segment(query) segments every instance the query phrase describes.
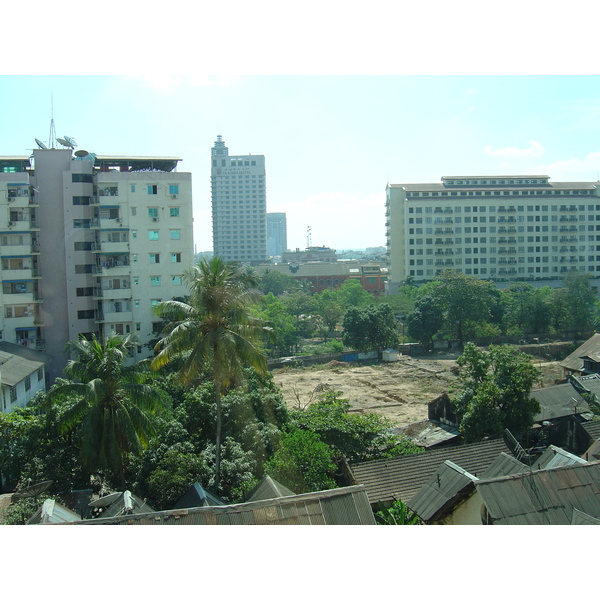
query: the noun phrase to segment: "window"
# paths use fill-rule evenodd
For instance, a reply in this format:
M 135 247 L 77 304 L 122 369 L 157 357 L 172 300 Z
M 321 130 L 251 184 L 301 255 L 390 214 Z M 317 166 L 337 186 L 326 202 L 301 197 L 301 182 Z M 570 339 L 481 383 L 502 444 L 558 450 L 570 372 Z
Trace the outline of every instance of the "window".
M 77 318 L 80 319 L 93 319 L 94 317 L 94 310 L 92 309 L 90 310 L 78 310 L 77 313 Z
M 73 222 L 73 227 L 76 228 L 90 228 L 90 219 L 74 219 Z
M 141 331 L 141 323 L 137 323 L 135 324 L 136 330 L 137 331 Z
M 151 218 L 158 218 L 158 208 L 156 207 L 150 207 L 152 208 L 148 208 L 148 216 Z
M 90 200 L 89 196 L 73 196 L 73 205 L 88 205 L 90 204 Z
M 139 277 L 135 276 L 133 278 L 133 283 L 134 285 L 138 285 L 139 283 Z
M 135 308 L 139 308 L 140 306 L 140 301 L 139 299 L 135 299 L 134 302 L 134 306 Z
M 130 191 L 133 193 L 135 193 L 135 186 L 136 188 L 135 184 L 131 184 L 130 187 Z M 136 209 L 132 209 L 132 211 L 134 210 Z M 132 212 L 132 214 L 136 214 L 134 213 Z
M 17 400 L 17 391 L 16 386 L 12 386 L 14 387 L 11 387 L 10 392 L 11 403 L 15 403 Z
M 42 368 L 38 369 L 37 374 L 38 381 L 41 381 L 44 377 L 44 370 L 45 369 Z
M 91 251 L 92 247 L 92 242 L 74 242 L 74 250 L 77 251 Z
M 157 230 L 149 230 L 149 240 L 151 241 L 155 241 L 159 240 L 159 231 Z
M 160 286 L 161 277 L 159 276 L 151 276 L 150 278 L 151 286 Z
M 131 212 L 132 216 L 136 216 L 137 214 L 137 208 L 135 207 L 131 207 Z
M 154 307 L 158 305 L 161 301 L 160 299 L 151 299 L 151 307 Z
M 177 286 L 181 286 L 182 284 L 182 277 L 180 276 L 173 276 L 172 279 L 172 285 Z
M 174 263 L 180 263 L 181 261 L 181 253 L 171 253 L 171 262 Z
M 92 273 L 92 265 L 90 264 L 84 264 L 80 265 L 75 265 L 75 273 L 78 274 L 83 274 Z
M 25 386 L 25 390 L 28 391 L 31 389 L 31 380 L 30 376 L 27 376 L 24 381 Z
M 94 287 L 82 287 L 80 288 L 76 288 L 76 293 L 77 297 L 80 297 L 93 296 Z
M 152 195 L 156 195 L 158 193 L 157 190 L 158 186 L 156 185 L 149 185 L 147 186 L 148 192 L 148 194 Z
M 181 230 L 177 229 L 172 229 L 174 230 L 170 230 L 170 239 L 174 240 L 178 240 L 181 239 L 180 236 Z
M 133 262 L 137 262 L 138 260 L 138 256 L 137 254 L 133 254 L 132 256 L 132 260 Z
M 170 207 L 169 212 L 170 210 L 170 217 L 179 217 L 179 207 Z
M 175 195 L 179 193 L 179 185 L 177 184 L 173 184 L 175 185 L 169 185 L 169 194 L 171 195 Z
M 150 253 L 149 258 L 150 256 L 150 263 L 153 264 L 158 264 L 160 261 L 160 254 L 158 253 Z
M 136 239 L 137 237 L 137 230 L 132 230 L 132 238 Z
M 93 176 L 90 174 L 78 174 L 74 173 L 73 175 L 72 173 L 72 182 L 74 183 L 78 182 L 83 183 L 93 183 Z

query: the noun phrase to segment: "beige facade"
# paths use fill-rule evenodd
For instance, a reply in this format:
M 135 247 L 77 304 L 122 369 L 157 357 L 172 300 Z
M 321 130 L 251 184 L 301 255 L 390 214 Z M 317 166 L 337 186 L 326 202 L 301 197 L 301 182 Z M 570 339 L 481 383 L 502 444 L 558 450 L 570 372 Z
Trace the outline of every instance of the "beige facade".
M 48 365 L 50 380 L 61 375 L 66 359 L 63 350 L 66 342 L 83 334 L 135 333 L 142 344 L 153 338 L 159 319 L 152 315 L 152 304 L 186 294 L 182 275 L 193 263 L 191 174 L 175 171 L 180 158 L 103 156 L 97 155 L 75 156 L 71 149 L 35 149 L 32 157 L 0 157 L 0 251 L 2 259 L 2 311 L 0 329 L 3 340 L 43 350 L 55 358 Z M 145 348 L 139 348 L 140 359 L 151 352 Z
M 389 293 L 396 293 L 399 286 L 409 278 L 414 281 L 429 281 L 446 268 L 497 282 L 558 280 L 571 270 L 585 272 L 595 278 L 600 276 L 600 212 L 599 183 L 579 182 L 551 183 L 547 175 L 512 176 L 442 177 L 441 183 L 423 184 L 388 184 L 386 191 L 386 223 L 388 256 L 390 267 Z

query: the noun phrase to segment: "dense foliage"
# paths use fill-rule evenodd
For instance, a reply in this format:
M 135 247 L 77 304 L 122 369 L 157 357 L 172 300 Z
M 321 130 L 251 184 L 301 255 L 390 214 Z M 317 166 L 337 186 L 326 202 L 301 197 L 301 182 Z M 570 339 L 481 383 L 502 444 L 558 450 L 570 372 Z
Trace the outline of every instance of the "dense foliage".
M 510 346 L 491 346 L 489 351 L 478 349 L 473 343 L 468 343 L 457 361 L 460 367 L 459 378 L 462 388 L 453 400 L 459 421 L 459 429 L 467 442 L 479 440 L 486 436 L 501 432 L 506 428 L 514 434 L 520 433 L 533 425 L 533 418 L 540 410 L 539 403 L 530 397 L 530 392 L 539 375 L 537 368 L 532 364 L 529 356 Z

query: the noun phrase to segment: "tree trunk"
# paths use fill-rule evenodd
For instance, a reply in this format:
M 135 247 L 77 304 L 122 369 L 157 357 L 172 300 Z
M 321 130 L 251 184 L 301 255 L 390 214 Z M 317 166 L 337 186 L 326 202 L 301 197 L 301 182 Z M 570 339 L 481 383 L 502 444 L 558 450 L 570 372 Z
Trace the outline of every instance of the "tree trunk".
M 220 383 L 215 381 L 215 391 L 216 413 L 216 438 L 215 461 L 215 493 L 219 494 L 220 488 L 220 464 L 221 442 L 222 413 L 221 402 L 221 396 Z

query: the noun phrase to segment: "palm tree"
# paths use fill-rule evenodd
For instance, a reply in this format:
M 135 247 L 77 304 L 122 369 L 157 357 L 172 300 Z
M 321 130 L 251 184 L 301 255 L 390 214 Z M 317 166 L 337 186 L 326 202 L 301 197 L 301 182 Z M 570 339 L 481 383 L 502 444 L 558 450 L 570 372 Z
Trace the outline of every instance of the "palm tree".
M 157 354 L 150 367 L 160 369 L 176 358 L 183 359 L 177 374 L 181 382 L 188 387 L 195 382 L 204 371 L 210 372 L 214 385 L 216 418 L 215 491 L 219 491 L 222 413 L 221 396 L 230 388 L 240 384 L 243 377 L 243 367 L 249 366 L 259 373 L 266 373 L 266 358 L 260 346 L 260 338 L 271 330 L 262 320 L 252 317 L 250 307 L 259 301 L 261 295 L 257 288 L 258 281 L 254 274 L 231 262 L 226 262 L 217 257 L 209 261 L 203 260 L 183 275 L 191 288 L 189 303 L 174 301 L 163 301 L 155 307 L 156 314 L 170 322 L 165 328 L 164 336 L 155 347 Z
M 94 336 L 89 340 L 82 336 L 77 340 L 68 342 L 64 349 L 73 357 L 66 365 L 64 373 L 71 381 L 60 381 L 46 394 L 49 401 L 56 397 L 77 396 L 77 401 L 61 416 L 59 428 L 62 434 L 79 427 L 82 459 L 92 473 L 105 468 L 110 469 L 119 476 L 121 486 L 125 491 L 125 471 L 127 452 L 139 453 L 146 446 L 154 429 L 149 416 L 163 406 L 158 390 L 145 383 L 149 371 L 147 361 L 142 361 L 126 367 L 125 362 L 130 355 L 130 351 L 138 345 L 132 335 L 124 337 L 113 335 L 101 342 Z

